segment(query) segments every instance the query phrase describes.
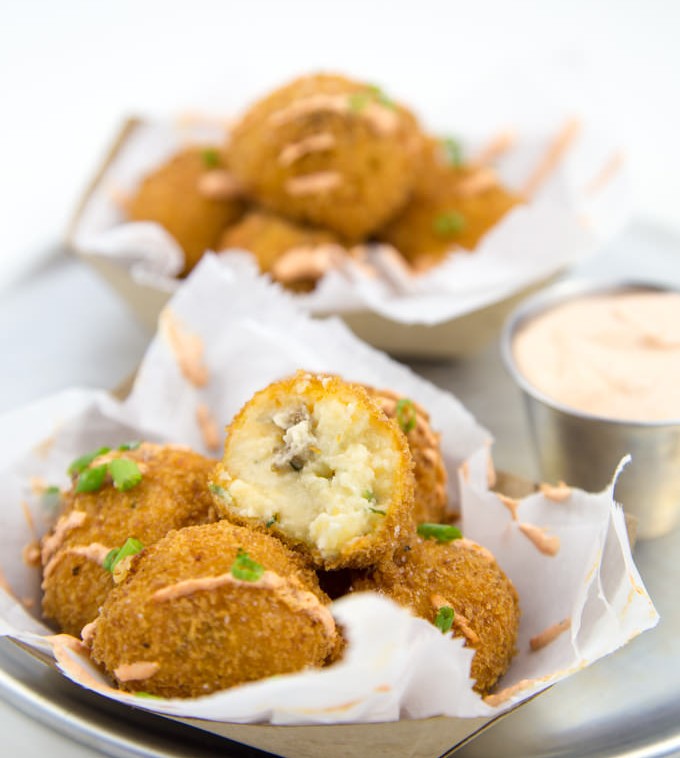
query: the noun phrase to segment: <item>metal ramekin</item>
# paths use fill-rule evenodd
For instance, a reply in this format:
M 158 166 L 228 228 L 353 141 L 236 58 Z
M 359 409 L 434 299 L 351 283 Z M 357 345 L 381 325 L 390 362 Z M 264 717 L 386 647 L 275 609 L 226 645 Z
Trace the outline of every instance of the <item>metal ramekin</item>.
M 617 465 L 626 454 L 633 458 L 617 480 L 614 497 L 637 521 L 637 533 L 640 538 L 658 537 L 670 531 L 680 521 L 680 420 L 640 422 L 600 417 L 566 406 L 546 396 L 532 385 L 520 372 L 514 360 L 512 346 L 515 333 L 527 321 L 561 303 L 587 295 L 632 291 L 669 291 L 658 284 L 624 281 L 606 283 L 576 280 L 566 280 L 543 291 L 522 302 L 505 323 L 502 334 L 502 352 L 507 369 L 523 392 L 536 454 L 543 479 L 554 482 L 561 481 L 591 491 L 601 491 L 610 482 Z

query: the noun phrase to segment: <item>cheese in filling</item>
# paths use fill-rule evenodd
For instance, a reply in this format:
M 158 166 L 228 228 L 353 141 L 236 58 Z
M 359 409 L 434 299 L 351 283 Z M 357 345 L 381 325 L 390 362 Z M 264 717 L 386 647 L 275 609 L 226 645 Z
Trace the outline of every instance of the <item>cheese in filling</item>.
M 392 435 L 385 435 L 382 420 L 355 401 L 347 402 L 330 394 L 311 403 L 297 397 L 289 406 L 272 405 L 257 412 L 248 422 L 248 434 L 241 433 L 230 447 L 229 458 L 220 476 L 219 493 L 235 513 L 273 525 L 295 539 L 314 544 L 324 558 L 337 556 L 347 543 L 373 531 L 385 516 L 393 495 L 393 471 L 399 464 L 400 451 L 394 446 Z

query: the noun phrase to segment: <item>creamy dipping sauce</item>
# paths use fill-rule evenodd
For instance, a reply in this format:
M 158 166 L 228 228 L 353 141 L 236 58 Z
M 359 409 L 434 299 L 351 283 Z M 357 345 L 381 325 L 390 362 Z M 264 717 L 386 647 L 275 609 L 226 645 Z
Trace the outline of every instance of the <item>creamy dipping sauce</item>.
M 595 415 L 623 420 L 656 421 L 680 419 L 680 292 L 633 291 L 587 296 L 561 304 L 533 318 L 519 329 L 513 340 L 513 356 L 519 372 L 535 387 L 548 397 L 562 404 Z

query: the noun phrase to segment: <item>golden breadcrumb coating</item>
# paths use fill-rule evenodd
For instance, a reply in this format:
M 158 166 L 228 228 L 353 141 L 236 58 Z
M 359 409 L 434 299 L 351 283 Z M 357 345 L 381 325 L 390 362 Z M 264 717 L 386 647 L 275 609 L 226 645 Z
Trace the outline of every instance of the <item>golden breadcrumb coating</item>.
M 185 253 L 185 264 L 181 276 L 188 274 L 206 250 L 214 248 L 223 229 L 238 219 L 243 211 L 243 202 L 239 197 L 232 177 L 233 193 L 224 190 L 224 184 L 229 182 L 224 151 L 209 147 L 191 147 L 182 150 L 143 179 L 127 207 L 130 218 L 136 221 L 153 221 L 164 227 L 175 239 Z M 223 186 L 220 193 L 220 179 Z
M 429 138 L 423 151 L 420 167 L 416 175 L 414 192 L 408 203 L 377 235 L 379 239 L 393 245 L 417 271 L 422 271 L 440 262 L 455 248 L 473 252 L 481 238 L 511 210 L 522 202 L 521 198 L 502 186 L 489 167 L 447 163 L 439 140 Z
M 150 545 L 171 530 L 187 525 L 207 523 L 216 520 L 216 512 L 208 488 L 208 477 L 216 462 L 186 448 L 145 443 L 135 450 L 110 452 L 93 460 L 91 468 L 115 458 L 124 458 L 136 462 L 142 474 L 140 483 L 126 491 L 117 490 L 108 478 L 97 492 L 75 492 L 75 484 L 65 496 L 63 510 L 55 526 L 42 540 L 43 588 L 43 611 L 46 617 L 55 621 L 62 631 L 79 637 L 82 628 L 96 617 L 99 608 L 113 585 L 112 574 L 103 568 L 102 562 L 109 550 L 121 547 L 129 537 L 140 540 L 143 545 Z
M 391 390 L 367 387 L 368 392 L 378 403 L 387 416 L 397 420 L 406 436 L 414 462 L 415 489 L 413 518 L 417 523 L 426 522 L 440 523 L 447 519 L 447 486 L 448 477 L 440 448 L 440 434 L 434 431 L 430 424 L 430 416 L 420 404 Z
M 250 107 L 236 126 L 231 137 L 232 171 L 256 201 L 288 217 L 333 230 L 348 241 L 363 239 L 386 223 L 408 199 L 414 180 L 414 170 L 420 158 L 420 134 L 414 116 L 401 106 L 389 100 L 377 88 L 336 75 L 319 74 L 302 77 L 268 95 Z
M 299 372 L 260 391 L 240 411 L 227 430 L 223 460 L 215 472 L 212 489 L 217 506 L 228 518 L 267 529 L 307 555 L 316 566 L 331 569 L 352 566 L 366 566 L 393 552 L 395 545 L 412 531 L 413 487 L 412 460 L 406 439 L 394 421 L 388 419 L 364 389 L 335 377 Z
M 310 666 L 321 666 L 336 654 L 339 638 L 324 595 L 319 588 L 314 573 L 305 567 L 299 556 L 268 535 L 224 521 L 176 530 L 136 556 L 125 578 L 108 596 L 92 633 L 91 654 L 124 689 L 168 697 L 194 697 L 269 676 L 294 672 Z
M 426 620 L 434 622 L 441 607 L 453 608 L 453 635 L 466 638 L 466 645 L 476 650 L 471 666 L 471 677 L 476 680 L 474 689 L 483 694 L 488 692 L 507 669 L 515 652 L 520 613 L 517 594 L 514 587 L 488 550 L 467 539 L 458 539 L 447 543 L 417 539 L 409 545 L 399 549 L 392 560 L 382 562 L 378 567 L 362 575 L 355 575 L 352 591 L 374 590 L 384 594 Z
M 271 274 L 274 279 L 294 289 L 311 289 L 323 272 L 317 267 L 307 265 L 299 267 L 297 276 L 286 275 L 281 267 L 277 265 L 285 254 L 306 253 L 306 258 L 313 258 L 315 253 L 321 251 L 329 246 L 339 246 L 338 236 L 331 231 L 299 224 L 270 212 L 259 210 L 255 210 L 248 213 L 239 221 L 224 231 L 217 246 L 217 251 L 223 251 L 231 248 L 247 250 L 254 255 L 262 272 Z

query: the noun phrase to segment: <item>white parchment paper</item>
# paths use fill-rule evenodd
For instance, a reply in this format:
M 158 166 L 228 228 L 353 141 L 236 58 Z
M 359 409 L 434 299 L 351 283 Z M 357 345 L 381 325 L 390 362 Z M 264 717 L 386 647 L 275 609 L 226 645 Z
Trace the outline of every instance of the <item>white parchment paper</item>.
M 380 275 L 371 278 L 351 260 L 325 275 L 312 293 L 295 296 L 310 313 L 319 314 L 372 311 L 400 323 L 437 324 L 490 305 L 547 278 L 594 251 L 620 227 L 629 213 L 630 199 L 625 171 L 620 167 L 599 187 L 596 178 L 618 156 L 615 146 L 584 126 L 553 172 L 528 203 L 513 210 L 481 240 L 474 254 L 453 254 L 439 266 L 420 276 L 411 276 L 378 246 L 371 254 L 371 263 Z M 132 193 L 143 176 L 185 144 L 224 141 L 229 129 L 213 121 L 181 120 L 143 121 L 129 135 L 87 201 L 72 234 L 72 242 L 79 252 L 114 260 L 130 272 L 131 279 L 170 293 L 180 285 L 173 277 L 182 267 L 182 252 L 173 239 L 158 224 L 128 222 L 118 198 Z M 564 112 L 532 102 L 532 107 L 517 103 L 511 123 L 497 124 L 496 129 L 511 127 L 517 135 L 513 148 L 494 164 L 504 184 L 519 192 L 566 121 Z M 456 133 L 453 117 L 448 128 L 459 138 L 466 156 L 474 157 L 494 134 L 488 112 L 467 120 L 462 133 Z M 232 266 L 232 251 L 221 254 L 226 266 Z M 492 101 L 493 92 L 484 96 Z
M 500 687 L 513 687 L 514 694 L 496 707 L 472 692 L 469 669 L 472 653 L 460 639 L 453 639 L 384 598 L 366 592 L 333 602 L 332 612 L 348 634 L 349 644 L 344 660 L 332 667 L 260 681 L 190 701 L 150 699 L 112 690 L 104 676 L 76 653 L 61 650 L 57 661 L 66 675 L 108 697 L 162 714 L 235 722 L 310 723 L 368 722 L 443 715 L 466 717 L 491 715 L 573 673 L 655 625 L 658 617 L 631 558 L 621 508 L 612 500 L 612 488 L 596 495 L 574 490 L 566 502 L 555 502 L 538 493 L 521 501 L 516 522 L 505 505 L 486 487 L 489 435 L 456 400 L 355 338 L 338 320 L 312 320 L 289 298 L 260 277 L 248 261 L 235 273 L 208 255 L 167 306 L 183 329 L 203 339 L 210 379 L 199 389 L 185 380 L 163 331 L 157 335 L 146 354 L 133 391 L 123 403 L 99 391 L 73 389 L 0 418 L 0 458 L 4 466 L 0 479 L 0 566 L 6 590 L 0 591 L 0 633 L 21 639 L 38 650 L 51 652 L 50 631 L 38 621 L 40 572 L 22 562 L 22 548 L 49 528 L 55 517 L 54 506 L 34 495 L 36 480 L 67 487 L 66 467 L 81 452 L 134 439 L 180 442 L 206 452 L 195 418 L 196 404 L 204 402 L 224 425 L 256 389 L 299 368 L 340 373 L 346 378 L 393 389 L 418 400 L 430 410 L 434 426 L 442 433 L 443 451 L 452 482 L 450 497 L 462 506 L 464 534 L 491 549 L 518 589 L 522 610 L 518 654 Z M 521 532 L 519 523 L 531 523 L 560 538 L 558 555 L 546 556 Z M 529 639 L 567 617 L 572 627 L 539 652 L 529 652 Z

